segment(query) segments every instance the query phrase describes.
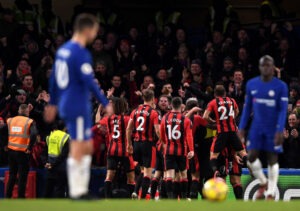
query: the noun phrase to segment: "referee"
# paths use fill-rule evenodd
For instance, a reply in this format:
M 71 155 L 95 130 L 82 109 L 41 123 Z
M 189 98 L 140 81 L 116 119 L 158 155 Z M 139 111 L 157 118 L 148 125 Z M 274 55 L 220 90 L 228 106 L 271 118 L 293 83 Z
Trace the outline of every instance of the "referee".
M 28 117 L 29 115 L 29 107 L 25 104 L 20 104 L 18 112 L 18 116 L 11 118 L 7 119 L 8 135 L 8 141 L 7 145 L 8 151 L 9 175 L 9 180 L 7 185 L 6 196 L 8 198 L 12 198 L 12 192 L 18 176 L 18 198 L 25 198 L 25 194 L 27 182 L 27 178 L 29 170 L 29 159 L 32 147 L 36 141 L 37 131 L 34 121 Z

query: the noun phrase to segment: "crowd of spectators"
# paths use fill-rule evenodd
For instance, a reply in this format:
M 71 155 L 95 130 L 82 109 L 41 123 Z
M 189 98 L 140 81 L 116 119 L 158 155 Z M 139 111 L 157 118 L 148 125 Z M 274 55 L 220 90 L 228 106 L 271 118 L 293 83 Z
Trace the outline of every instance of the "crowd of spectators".
M 132 26 L 126 31 L 121 32 L 115 28 L 102 25 L 99 35 L 89 47 L 94 61 L 95 78 L 105 93 L 110 96 L 125 97 L 128 101 L 130 109 L 135 108 L 141 101 L 141 90 L 148 88 L 154 89 L 157 98 L 161 95 L 180 96 L 185 100 L 191 97 L 196 97 L 203 109 L 213 97 L 213 89 L 216 82 L 223 81 L 227 88 L 228 95 L 236 99 L 241 110 L 243 106 L 246 80 L 258 75 L 258 61 L 261 56 L 268 54 L 274 57 L 276 64 L 275 76 L 287 82 L 290 88 L 289 105 L 289 116 L 286 127 L 284 148 L 285 152 L 281 157 L 281 167 L 300 168 L 300 157 L 298 153 L 300 149 L 299 125 L 300 111 L 299 63 L 300 57 L 298 49 L 299 41 L 293 25 L 289 22 L 275 22 L 270 19 L 264 19 L 257 28 L 247 29 L 236 23 L 229 25 L 224 33 L 216 30 L 211 31 L 207 27 L 201 35 L 205 42 L 197 46 L 190 45 L 190 35 L 185 27 L 179 24 L 166 24 L 160 32 L 154 22 L 149 22 L 143 27 Z M 43 120 L 42 114 L 45 105 L 49 102 L 48 81 L 54 59 L 55 51 L 71 36 L 71 29 L 63 25 L 60 19 L 51 9 L 48 5 L 44 5 L 40 14 L 29 4 L 19 4 L 17 0 L 15 8 L 1 8 L 0 13 L 0 130 L 8 117 L 16 116 L 18 107 L 22 102 L 30 105 L 30 117 L 34 119 L 40 132 L 37 147 L 42 146 L 39 142 L 43 142 L 50 131 L 49 127 Z M 93 127 L 95 140 L 99 140 L 95 145 L 94 165 L 104 165 L 104 157 L 105 144 L 103 134 L 98 127 Z M 0 140 L 0 165 L 5 165 L 5 146 L 1 146 Z M 98 110 L 98 105 L 94 102 L 94 117 Z M 34 168 L 43 166 L 38 162 L 33 162 Z

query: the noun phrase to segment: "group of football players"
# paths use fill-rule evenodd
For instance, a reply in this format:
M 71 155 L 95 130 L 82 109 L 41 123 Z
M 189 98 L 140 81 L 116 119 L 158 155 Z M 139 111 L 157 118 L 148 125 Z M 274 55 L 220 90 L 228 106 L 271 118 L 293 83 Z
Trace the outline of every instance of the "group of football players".
M 133 198 L 145 198 L 149 191 L 153 200 L 157 195 L 157 191 L 160 186 L 159 197 L 171 199 L 186 198 L 197 199 L 204 182 L 210 178 L 216 176 L 225 178 L 229 174 L 236 198 L 241 200 L 243 192 L 240 179 L 242 165 L 246 155 L 244 147 L 236 133 L 237 127 L 234 118 L 239 113 L 235 100 L 226 96 L 224 85 L 220 84 L 215 87 L 216 100 L 211 101 L 203 114 L 202 109 L 198 107 L 198 100 L 194 98 L 187 99 L 185 106 L 181 98 L 162 95 L 156 101 L 154 93 L 151 89 L 145 89 L 142 93 L 144 103 L 132 111 L 130 116 L 125 115 L 128 109 L 126 100 L 122 98 L 112 97 L 106 111 L 106 115 L 99 123 L 107 128 L 108 137 L 107 164 L 107 172 L 104 189 L 105 198 L 112 198 L 113 181 L 119 165 L 123 166 L 127 174 L 127 183 L 128 191 Z M 141 172 L 136 178 L 135 170 L 135 162 L 137 162 Z

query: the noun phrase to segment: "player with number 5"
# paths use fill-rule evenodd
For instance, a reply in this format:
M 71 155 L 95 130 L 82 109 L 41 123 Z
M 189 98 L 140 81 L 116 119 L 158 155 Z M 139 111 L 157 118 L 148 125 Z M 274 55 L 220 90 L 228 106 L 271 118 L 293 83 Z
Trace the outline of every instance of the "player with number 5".
M 72 199 L 88 199 L 92 198 L 88 194 L 88 189 L 90 176 L 91 156 L 93 150 L 93 146 L 91 140 L 92 113 L 91 98 L 90 93 L 92 92 L 98 101 L 105 106 L 108 104 L 106 97 L 101 93 L 100 88 L 94 81 L 94 72 L 92 66 L 92 59 L 90 53 L 86 48 L 87 44 L 91 44 L 97 35 L 99 28 L 99 24 L 95 16 L 88 14 L 80 14 L 76 19 L 74 23 L 74 33 L 70 41 L 66 42 L 63 46 L 58 49 L 55 57 L 55 61 L 49 82 L 50 101 L 49 105 L 45 108 L 45 120 L 48 122 L 54 122 L 57 109 L 60 117 L 64 120 L 72 140 L 70 144 L 70 153 L 67 162 L 67 168 L 69 187 L 69 194 Z
M 246 164 L 247 158 L 247 154 L 242 143 L 237 134 L 237 126 L 235 121 L 235 117 L 238 116 L 239 111 L 236 103 L 234 99 L 226 97 L 226 93 L 224 85 L 221 83 L 217 83 L 214 91 L 215 93 L 215 99 L 210 102 L 207 107 L 204 113 L 203 118 L 207 120 L 210 123 L 215 123 L 216 121 L 217 127 L 217 135 L 213 141 L 211 148 L 210 160 L 210 164 L 212 169 L 215 176 L 218 176 L 218 163 L 217 159 L 219 155 L 226 147 L 230 147 L 236 151 L 243 160 L 243 163 Z M 210 118 L 212 113 L 215 119 Z

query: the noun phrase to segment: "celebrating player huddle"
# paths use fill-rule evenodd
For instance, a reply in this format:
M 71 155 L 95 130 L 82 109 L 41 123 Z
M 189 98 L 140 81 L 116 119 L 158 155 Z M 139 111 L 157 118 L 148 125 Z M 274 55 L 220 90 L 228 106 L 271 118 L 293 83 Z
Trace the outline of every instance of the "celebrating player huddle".
M 151 198 L 155 197 L 158 184 L 161 180 L 160 196 L 170 198 L 197 198 L 202 183 L 213 177 L 220 177 L 225 178 L 230 172 L 231 180 L 236 198 L 242 199 L 242 188 L 240 182 L 241 166 L 247 164 L 253 174 L 260 182 L 260 188 L 256 198 L 265 198 L 265 190 L 268 199 L 274 199 L 279 170 L 277 153 L 282 151 L 282 139 L 287 107 L 287 88 L 285 83 L 273 77 L 274 61 L 270 56 L 265 56 L 260 59 L 260 66 L 261 76 L 248 81 L 245 108 L 242 115 L 239 131 L 235 119 L 239 112 L 238 107 L 234 99 L 227 97 L 225 88 L 223 84 L 217 84 L 215 88 L 215 98 L 208 105 L 202 117 L 198 112 L 202 110 L 197 107 L 197 100 L 187 100 L 185 109 L 181 98 L 175 96 L 171 101 L 171 109 L 165 111 L 162 118 L 156 108 L 154 91 L 149 88 L 143 90 L 142 95 L 144 103 L 133 110 L 130 116 L 126 116 L 128 106 L 126 100 L 122 98 L 111 98 L 106 110 L 106 116 L 99 122 L 107 128 L 107 173 L 104 190 L 106 199 L 112 197 L 113 182 L 119 165 L 123 166 L 127 175 L 127 185 L 128 191 L 133 198 L 146 198 L 151 185 Z M 75 199 L 88 198 L 89 167 L 91 162 L 91 130 L 90 105 L 81 99 L 89 100 L 89 92 L 93 92 L 97 99 L 106 107 L 107 101 L 94 82 L 90 56 L 84 47 L 95 38 L 98 27 L 95 17 L 88 15 L 82 15 L 76 18 L 73 38 L 58 50 L 55 65 L 50 79 L 51 105 L 46 108 L 46 119 L 49 123 L 54 120 L 57 107 L 61 117 L 65 120 L 72 139 L 68 168 L 70 196 Z M 213 130 L 217 132 L 206 132 L 205 137 L 213 137 L 217 133 L 211 145 L 210 152 L 199 149 L 199 144 L 207 139 L 198 138 L 198 128 Z M 263 150 L 268 152 L 268 181 L 262 170 L 262 165 L 258 158 L 259 152 Z M 247 155 L 244 145 L 245 137 L 245 129 L 252 113 L 253 119 L 250 129 L 248 145 L 249 155 Z M 200 175 L 199 165 L 205 165 L 205 161 L 200 160 L 201 153 L 208 153 L 210 168 L 204 169 L 205 176 Z M 141 174 L 135 179 L 135 172 L 136 166 L 140 167 Z M 227 163 L 231 161 L 234 166 L 232 171 Z M 162 96 L 160 100 L 168 102 L 168 97 Z M 70 102 L 74 102 L 75 106 L 70 108 Z M 153 178 L 153 169 L 157 170 Z M 191 173 L 191 182 L 188 178 Z

